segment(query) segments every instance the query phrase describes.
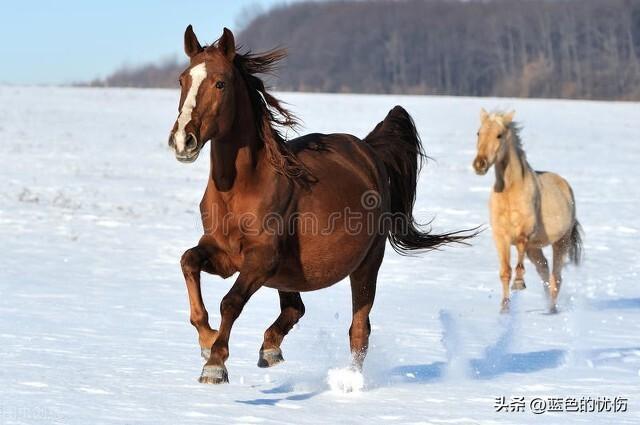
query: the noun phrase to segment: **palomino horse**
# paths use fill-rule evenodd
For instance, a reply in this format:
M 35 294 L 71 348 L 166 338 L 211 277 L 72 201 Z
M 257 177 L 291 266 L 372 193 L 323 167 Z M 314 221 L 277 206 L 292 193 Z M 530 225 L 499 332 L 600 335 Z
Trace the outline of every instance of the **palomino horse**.
M 378 270 L 383 258 L 386 239 L 400 253 L 421 249 L 431 249 L 452 242 L 462 242 L 473 235 L 459 233 L 431 234 L 418 228 L 412 215 L 419 167 L 424 156 L 413 121 L 403 108 L 396 106 L 364 140 L 345 134 L 310 134 L 285 143 L 276 126 L 291 127 L 296 119 L 270 94 L 256 74 L 270 72 L 285 54 L 280 49 L 260 55 L 237 53 L 233 34 L 227 28 L 215 45 L 201 47 L 190 25 L 185 32 L 184 43 L 190 64 L 180 77 L 181 93 L 178 116 L 168 142 L 180 162 L 193 162 L 207 141 L 211 140 L 209 179 L 200 207 L 204 233 L 196 246 L 186 251 L 180 260 L 190 301 L 190 320 L 197 330 L 202 354 L 207 359 L 200 378 L 201 383 L 229 382 L 225 362 L 229 356 L 228 343 L 232 326 L 250 297 L 262 286 L 278 289 L 281 313 L 264 334 L 258 366 L 269 367 L 283 360 L 280 347 L 285 336 L 305 313 L 300 292 L 326 288 L 349 276 L 352 290 L 353 318 L 349 333 L 354 367 L 360 369 L 367 350 L 370 328 L 369 316 L 374 300 Z M 239 271 L 237 279 L 220 304 L 221 323 L 218 330 L 211 329 L 201 293 L 200 280 L 201 270 L 226 278 Z M 364 227 L 352 222 L 354 217 L 368 220 Z M 395 214 L 392 220 L 380 220 L 388 213 Z M 315 225 L 308 228 L 309 218 Z
M 550 312 L 557 313 L 557 299 L 561 282 L 561 273 L 567 253 L 574 264 L 579 264 L 582 250 L 581 229 L 576 217 L 575 201 L 572 189 L 566 180 L 555 173 L 534 171 L 527 161 L 519 135 L 519 128 L 513 120 L 515 112 L 505 113 L 489 113 L 481 109 L 481 126 L 478 132 L 477 153 L 473 166 L 477 174 L 483 175 L 495 164 L 495 182 L 490 199 L 491 226 L 500 261 L 500 276 L 503 290 L 502 311 L 507 312 L 509 308 L 509 283 L 512 275 L 510 259 L 511 245 L 515 245 L 517 250 L 516 274 L 512 287 L 513 291 L 525 289 L 523 260 L 526 253 L 542 279 L 550 302 Z M 553 245 L 553 266 L 551 275 L 541 247 Z

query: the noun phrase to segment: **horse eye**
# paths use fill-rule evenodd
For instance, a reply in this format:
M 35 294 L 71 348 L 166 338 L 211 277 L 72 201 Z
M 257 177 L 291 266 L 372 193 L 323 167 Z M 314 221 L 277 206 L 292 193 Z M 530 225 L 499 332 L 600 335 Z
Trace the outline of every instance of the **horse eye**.
M 215 83 L 215 87 L 218 89 L 223 89 L 225 87 L 225 83 L 222 81 L 218 81 Z
M 501 139 L 503 135 L 502 134 L 498 134 L 497 138 L 500 139 Z
M 477 136 L 479 136 L 479 132 L 477 132 Z

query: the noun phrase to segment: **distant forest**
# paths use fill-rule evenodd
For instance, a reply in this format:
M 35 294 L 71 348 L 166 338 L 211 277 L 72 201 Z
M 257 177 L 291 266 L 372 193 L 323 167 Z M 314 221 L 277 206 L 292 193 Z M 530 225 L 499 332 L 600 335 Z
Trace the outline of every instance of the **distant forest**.
M 377 1 L 347 1 L 305 2 L 279 6 L 252 19 L 236 37 L 240 43 L 256 52 L 283 45 L 290 55 L 272 83 L 278 90 L 297 91 L 458 95 L 640 100 L 640 0 L 496 0 L 474 1 L 431 0 Z M 134 69 L 123 69 L 93 85 L 155 87 L 173 87 L 185 63 L 168 62 Z

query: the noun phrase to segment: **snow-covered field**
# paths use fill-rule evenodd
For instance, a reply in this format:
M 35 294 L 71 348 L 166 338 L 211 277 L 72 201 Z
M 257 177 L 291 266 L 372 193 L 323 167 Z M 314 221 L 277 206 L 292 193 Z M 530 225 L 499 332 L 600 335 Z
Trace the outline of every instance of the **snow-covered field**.
M 372 346 L 365 367 L 365 390 L 347 395 L 332 391 L 327 381 L 331 370 L 347 366 L 351 299 L 346 281 L 329 289 L 302 295 L 308 312 L 282 345 L 286 362 L 269 370 L 255 367 L 263 332 L 279 312 L 276 292 L 265 288 L 254 296 L 233 329 L 230 345 L 230 385 L 207 386 L 196 383 L 202 364 L 194 328 L 189 324 L 186 291 L 178 263 L 182 252 L 195 244 L 200 234 L 198 207 L 208 170 L 207 154 L 190 166 L 177 163 L 165 142 L 176 113 L 178 92 L 166 91 L 0 87 L 0 424 L 34 424 L 345 423 L 521 424 L 526 423 L 640 423 L 640 270 L 638 209 L 640 197 L 640 104 L 528 100 L 282 94 L 305 123 L 304 132 L 349 132 L 363 137 L 396 104 L 403 104 L 415 118 L 431 161 L 422 175 L 416 211 L 422 221 L 434 217 L 436 231 L 463 228 L 489 222 L 487 203 L 492 176 L 478 177 L 471 171 L 479 108 L 516 108 L 530 162 L 537 169 L 558 171 L 572 183 L 577 197 L 578 216 L 584 227 L 586 258 L 583 267 L 566 269 L 559 315 L 546 315 L 542 287 L 528 262 L 528 288 L 515 299 L 512 315 L 498 315 L 500 295 L 496 256 L 489 230 L 481 234 L 471 247 L 453 247 L 417 258 L 401 258 L 389 249 L 381 270 L 373 316 Z M 537 397 L 621 397 L 629 398 L 627 413 L 532 413 L 528 402 Z M 213 326 L 219 322 L 218 303 L 232 282 L 207 275 L 204 279 L 205 296 Z M 496 398 L 526 397 L 526 412 L 495 412 Z

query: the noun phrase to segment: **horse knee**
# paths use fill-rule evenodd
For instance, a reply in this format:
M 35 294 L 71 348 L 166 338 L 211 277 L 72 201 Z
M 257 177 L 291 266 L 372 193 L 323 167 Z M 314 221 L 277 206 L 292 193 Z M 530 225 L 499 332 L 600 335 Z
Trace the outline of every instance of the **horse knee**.
M 512 275 L 512 271 L 510 267 L 509 267 L 502 269 L 499 274 L 501 280 L 504 281 L 508 281 L 510 280 Z
M 297 323 L 304 315 L 306 311 L 304 305 L 301 301 L 300 303 L 293 307 L 292 307 L 294 311 L 294 323 Z
M 305 312 L 304 307 L 303 306 L 300 310 L 296 307 L 290 307 L 283 311 L 283 312 L 290 322 L 289 322 L 291 327 L 292 326 L 298 323 L 303 316 Z
M 193 312 L 190 317 L 190 323 L 195 327 L 198 329 L 204 326 L 208 326 L 208 313 L 205 311 L 196 311 L 198 312 Z
M 278 318 L 284 321 L 280 324 L 281 326 L 284 324 L 284 332 L 285 336 L 294 325 L 298 323 L 300 319 L 304 316 L 305 312 L 304 304 L 300 303 L 299 304 L 291 305 L 283 308 L 281 312 L 281 316 Z M 280 322 L 279 319 L 276 323 Z
M 234 320 L 239 316 L 241 312 L 244 305 L 243 299 L 239 294 L 229 293 L 223 297 L 220 306 L 220 312 L 222 317 L 228 317 Z
M 199 272 L 201 268 L 202 258 L 200 254 L 198 253 L 197 248 L 191 248 L 184 252 L 181 258 L 180 262 L 183 273 L 195 273 Z

